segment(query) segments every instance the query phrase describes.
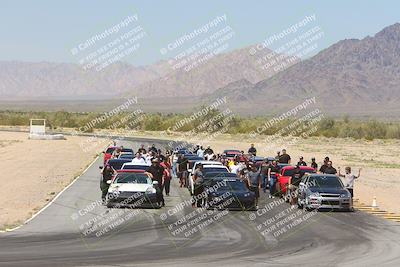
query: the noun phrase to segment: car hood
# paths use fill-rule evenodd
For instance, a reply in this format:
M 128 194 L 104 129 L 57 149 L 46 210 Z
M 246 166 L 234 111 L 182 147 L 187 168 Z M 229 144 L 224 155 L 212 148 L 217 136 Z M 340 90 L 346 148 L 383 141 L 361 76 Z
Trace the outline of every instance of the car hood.
M 310 191 L 314 193 L 315 192 L 321 193 L 334 194 L 343 194 L 347 193 L 347 190 L 342 188 L 319 188 L 315 187 L 317 188 L 309 188 Z
M 110 190 L 115 187 L 118 186 L 118 191 L 129 192 L 145 192 L 148 188 L 152 188 L 154 186 L 151 184 L 140 184 L 126 183 L 123 183 L 119 184 L 112 184 L 114 185 L 110 186 Z

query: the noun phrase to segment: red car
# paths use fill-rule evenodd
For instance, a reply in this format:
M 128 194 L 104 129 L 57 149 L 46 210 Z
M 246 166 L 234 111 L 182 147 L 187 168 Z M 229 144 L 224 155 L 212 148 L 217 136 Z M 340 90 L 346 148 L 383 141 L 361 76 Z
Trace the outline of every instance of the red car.
M 280 195 L 285 197 L 287 194 L 287 187 L 289 180 L 292 176 L 293 174 L 294 166 L 283 166 L 277 176 L 277 191 Z M 300 166 L 300 172 L 302 177 L 305 173 L 315 173 L 315 172 L 314 168 L 307 166 Z
M 239 150 L 235 150 L 231 149 L 233 150 L 224 150 L 222 156 L 227 159 L 233 160 L 234 159 L 241 154 L 241 151 Z
M 104 159 L 103 164 L 105 165 L 110 158 L 111 158 L 114 151 L 117 147 L 118 146 L 111 146 L 109 147 L 108 147 L 106 151 L 102 152 L 104 153 Z

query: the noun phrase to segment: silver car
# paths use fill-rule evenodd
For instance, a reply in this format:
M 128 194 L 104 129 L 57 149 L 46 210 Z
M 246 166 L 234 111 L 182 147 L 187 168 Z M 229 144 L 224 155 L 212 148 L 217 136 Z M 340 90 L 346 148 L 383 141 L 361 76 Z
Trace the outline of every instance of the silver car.
M 345 210 L 349 211 L 352 210 L 352 200 L 350 192 L 345 188 L 340 178 L 335 175 L 310 173 L 304 175 L 299 185 L 298 194 L 298 204 L 299 208 L 304 208 L 308 210 L 313 209 L 332 209 Z

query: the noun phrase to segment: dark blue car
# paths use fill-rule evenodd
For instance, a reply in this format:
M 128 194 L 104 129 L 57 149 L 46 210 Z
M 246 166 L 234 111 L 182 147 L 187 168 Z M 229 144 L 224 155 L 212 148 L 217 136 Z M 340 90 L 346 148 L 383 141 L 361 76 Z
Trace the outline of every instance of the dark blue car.
M 222 210 L 226 209 L 231 210 L 256 210 L 256 200 L 255 193 L 250 191 L 243 180 L 235 178 L 222 178 L 213 180 L 207 185 L 205 187 L 207 194 L 206 207 L 209 209 L 218 209 Z

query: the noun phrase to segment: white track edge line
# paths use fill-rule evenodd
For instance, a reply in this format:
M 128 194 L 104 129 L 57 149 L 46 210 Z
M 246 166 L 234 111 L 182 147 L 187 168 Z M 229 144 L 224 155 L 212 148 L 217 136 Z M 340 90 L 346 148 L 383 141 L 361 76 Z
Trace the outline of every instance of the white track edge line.
M 76 182 L 99 158 L 100 156 L 99 154 L 89 165 L 82 173 L 78 176 L 68 185 L 61 191 L 48 203 L 41 209 L 39 211 L 32 215 L 32 217 L 28 219 L 22 224 L 18 226 L 11 229 L 1 230 L 0 229 L 0 233 L 9 232 L 15 231 L 32 220 L 41 213 L 58 199 L 59 196 Z

